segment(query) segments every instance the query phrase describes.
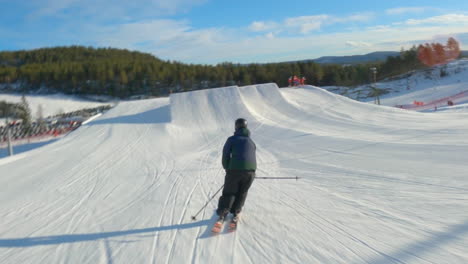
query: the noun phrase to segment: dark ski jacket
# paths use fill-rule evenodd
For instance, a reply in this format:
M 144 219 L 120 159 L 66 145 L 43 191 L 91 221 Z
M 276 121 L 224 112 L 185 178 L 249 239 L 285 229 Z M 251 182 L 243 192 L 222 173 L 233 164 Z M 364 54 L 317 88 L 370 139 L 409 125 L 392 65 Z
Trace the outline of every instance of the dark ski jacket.
M 226 142 L 223 149 L 222 162 L 223 167 L 225 170 L 256 171 L 256 146 L 250 137 L 250 131 L 246 128 L 241 128 L 236 130 L 233 136 L 229 137 Z

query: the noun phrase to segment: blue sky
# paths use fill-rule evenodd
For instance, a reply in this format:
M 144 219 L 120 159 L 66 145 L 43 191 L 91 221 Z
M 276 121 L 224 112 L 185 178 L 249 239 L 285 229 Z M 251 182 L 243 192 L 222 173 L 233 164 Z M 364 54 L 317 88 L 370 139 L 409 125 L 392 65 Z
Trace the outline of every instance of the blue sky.
M 468 1 L 418 1 L 366 1 L 317 1 L 295 0 L 281 1 L 209 0 L 52 0 L 18 1 L 0 0 L 0 50 L 15 50 L 67 45 L 79 45 L 122 48 L 151 53 L 164 60 L 174 60 L 190 63 L 215 64 L 226 61 L 240 63 L 263 62 L 275 62 L 316 58 L 322 56 L 363 54 L 374 51 L 391 50 L 397 51 L 415 44 L 434 41 L 445 42 L 449 36 L 457 38 L 462 44 L 462 48 L 468 49 L 468 27 Z

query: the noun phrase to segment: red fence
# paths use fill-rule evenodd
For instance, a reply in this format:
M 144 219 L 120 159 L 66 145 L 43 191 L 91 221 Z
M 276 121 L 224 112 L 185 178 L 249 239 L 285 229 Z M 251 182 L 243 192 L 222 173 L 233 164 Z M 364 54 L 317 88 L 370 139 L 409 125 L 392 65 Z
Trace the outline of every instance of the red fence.
M 416 103 L 408 105 L 397 105 L 396 107 L 404 109 L 415 110 L 420 110 L 433 109 L 436 107 L 452 105 L 463 101 L 468 101 L 468 91 L 464 91 L 459 93 L 452 96 L 450 96 L 438 99 L 427 103 L 415 101 Z
M 69 126 L 71 127 L 67 127 L 55 128 L 50 130 L 43 133 L 37 134 L 27 137 L 16 138 L 12 138 L 12 143 L 15 144 L 21 144 L 49 139 L 50 139 L 64 135 L 74 130 L 80 126 Z M 0 147 L 2 147 L 6 146 L 7 142 L 7 138 L 5 135 L 4 137 L 0 137 Z

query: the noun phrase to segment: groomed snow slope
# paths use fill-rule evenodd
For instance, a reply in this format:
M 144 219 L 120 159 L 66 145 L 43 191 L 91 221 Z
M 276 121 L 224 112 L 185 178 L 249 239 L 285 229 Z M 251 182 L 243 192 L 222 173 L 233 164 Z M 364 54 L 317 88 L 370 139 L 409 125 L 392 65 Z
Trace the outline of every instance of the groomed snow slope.
M 159 99 L 121 103 L 98 119 L 84 126 L 57 142 L 29 152 L 0 160 L 0 263 L 468 263 L 468 139 L 468 113 L 420 113 L 356 102 L 313 87 L 301 89 L 279 89 L 274 83 L 256 86 L 220 88 L 172 95 L 169 99 Z M 223 183 L 224 173 L 220 164 L 222 146 L 233 131 L 233 121 L 239 117 L 246 118 L 257 146 L 258 169 L 257 176 L 300 176 L 301 180 L 256 180 L 250 191 L 238 231 L 214 236 L 210 234 L 217 199 L 213 200 L 195 222 L 189 219 Z

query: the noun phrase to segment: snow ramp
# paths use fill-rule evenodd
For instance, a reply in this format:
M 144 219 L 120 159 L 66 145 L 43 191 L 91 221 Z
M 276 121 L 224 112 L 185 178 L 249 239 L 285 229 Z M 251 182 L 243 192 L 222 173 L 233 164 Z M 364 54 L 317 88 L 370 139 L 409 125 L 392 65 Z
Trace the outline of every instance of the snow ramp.
M 211 89 L 190 92 L 186 93 L 172 94 L 170 98 L 171 110 L 171 115 L 173 119 L 173 124 L 179 126 L 188 127 L 200 127 L 214 130 L 227 127 L 232 130 L 234 120 L 240 117 L 249 117 L 251 116 L 242 101 L 239 91 L 239 87 L 235 86 L 221 88 Z
M 446 119 L 454 120 L 460 117 L 454 116 L 441 116 L 428 119 L 422 113 L 407 113 L 401 110 L 390 107 L 384 107 L 355 101 L 348 98 L 331 93 L 318 87 L 308 86 L 301 88 L 285 88 L 279 89 L 276 84 L 263 84 L 239 87 L 240 94 L 246 107 L 259 124 L 273 126 L 277 130 L 281 128 L 290 131 L 296 131 L 298 135 L 307 135 L 333 137 L 341 139 L 346 139 L 370 141 L 396 141 L 400 138 L 404 138 L 408 131 L 411 131 L 427 135 L 418 139 L 412 143 L 431 143 L 438 142 L 439 135 L 437 131 L 442 130 L 451 123 Z M 412 139 L 406 139 L 407 144 Z M 439 120 L 434 123 L 434 119 Z

